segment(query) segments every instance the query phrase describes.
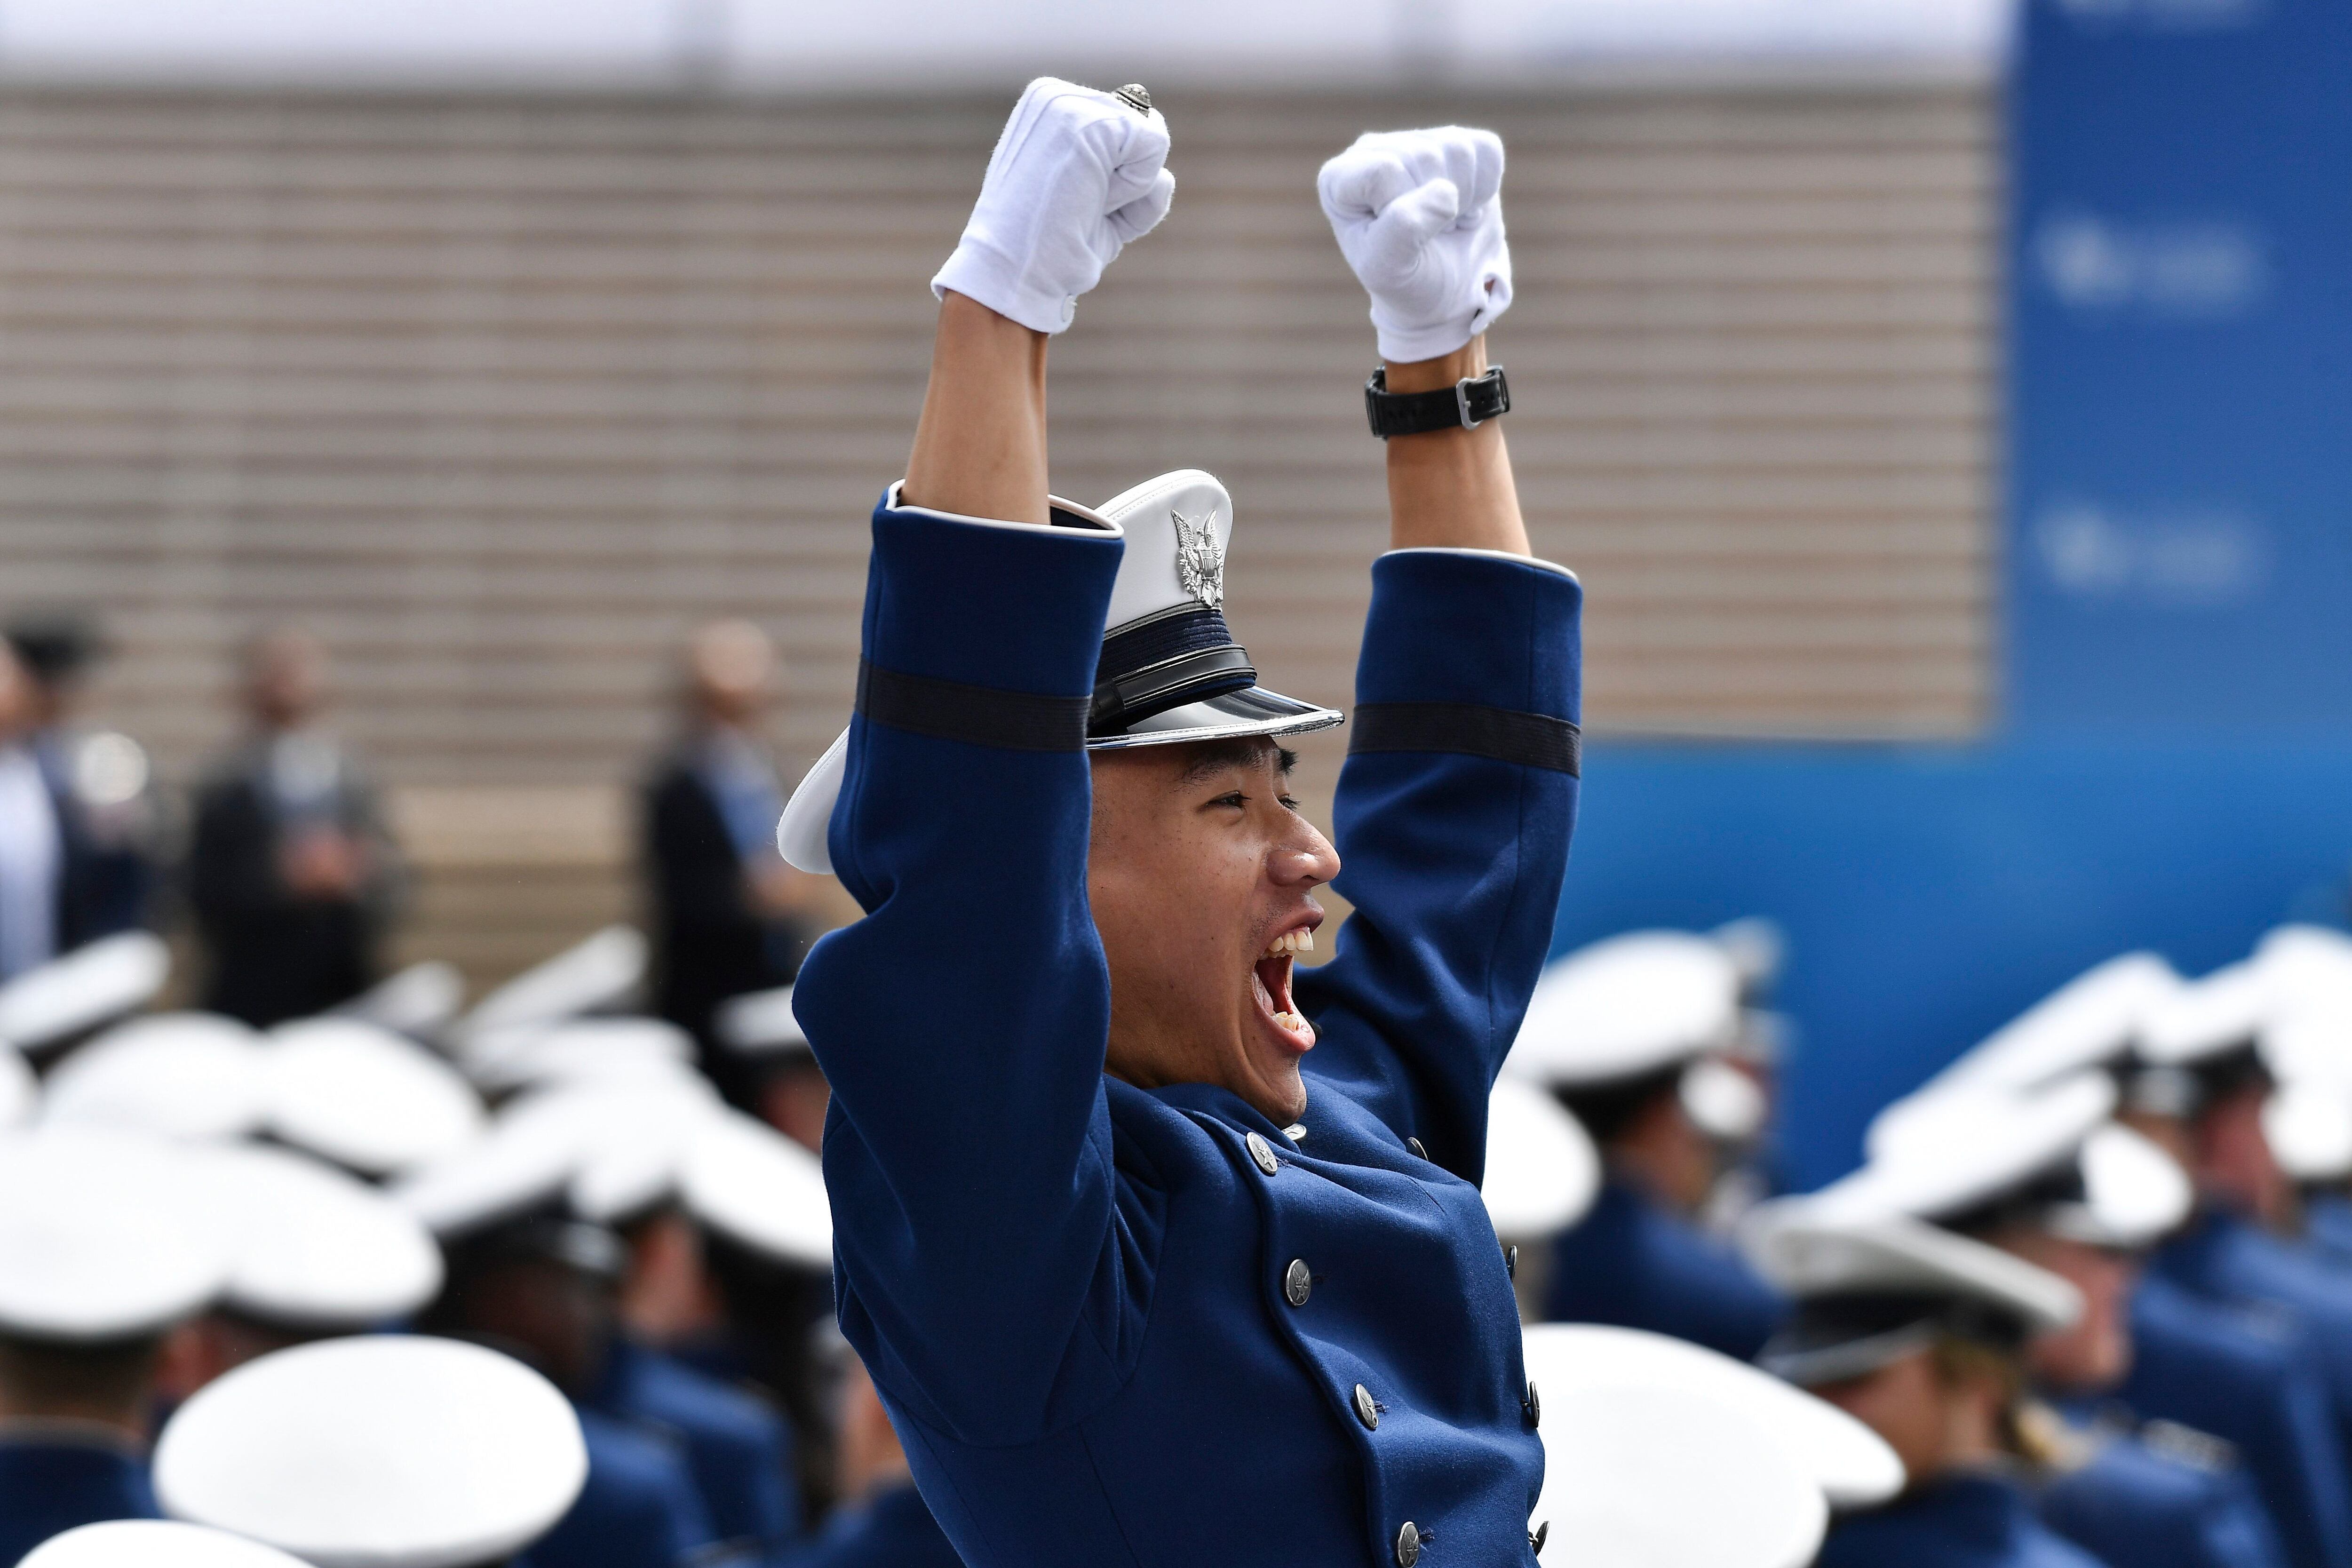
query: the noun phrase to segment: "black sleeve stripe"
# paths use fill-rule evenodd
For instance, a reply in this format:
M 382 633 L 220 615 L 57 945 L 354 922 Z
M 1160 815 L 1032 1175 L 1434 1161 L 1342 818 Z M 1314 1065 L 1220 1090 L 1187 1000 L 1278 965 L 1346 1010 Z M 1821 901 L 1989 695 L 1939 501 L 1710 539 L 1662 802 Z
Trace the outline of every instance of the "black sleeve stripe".
M 1543 714 L 1468 704 L 1435 703 L 1360 704 L 1350 715 L 1350 752 L 1431 752 L 1469 755 L 1580 776 L 1580 733 L 1576 724 Z
M 1091 696 L 1055 697 L 1012 691 L 900 673 L 860 661 L 856 709 L 870 721 L 921 735 L 1001 749 L 1040 752 L 1076 752 L 1085 750 Z

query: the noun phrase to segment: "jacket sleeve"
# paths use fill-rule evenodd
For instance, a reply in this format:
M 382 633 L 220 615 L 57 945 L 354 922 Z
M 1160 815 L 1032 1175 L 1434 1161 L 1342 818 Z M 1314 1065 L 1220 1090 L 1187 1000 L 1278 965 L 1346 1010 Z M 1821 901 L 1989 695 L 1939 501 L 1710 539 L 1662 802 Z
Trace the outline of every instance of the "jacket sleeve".
M 1297 971 L 1294 989 L 1319 1034 L 1307 1070 L 1371 1109 L 1401 1137 L 1418 1137 L 1434 1161 L 1475 1183 L 1483 1171 L 1488 1094 L 1549 950 L 1578 801 L 1580 585 L 1566 570 L 1522 558 L 1479 551 L 1402 550 L 1381 557 L 1358 670 L 1357 703 L 1335 805 L 1335 837 L 1343 862 L 1336 889 L 1355 905 L 1327 965 Z
M 1102 1069 L 1110 1013 L 1108 973 L 1086 899 L 1091 785 L 1083 734 L 1105 612 L 1123 545 L 1116 531 L 1004 524 L 892 507 L 893 491 L 875 513 L 857 700 L 828 843 L 836 875 L 867 912 L 814 949 L 795 989 L 795 1011 L 835 1090 L 823 1155 L 835 1218 L 841 1324 L 882 1387 L 923 1419 L 975 1444 L 1024 1441 L 1044 1428 L 1050 1405 L 1115 1387 L 1125 1298 Z

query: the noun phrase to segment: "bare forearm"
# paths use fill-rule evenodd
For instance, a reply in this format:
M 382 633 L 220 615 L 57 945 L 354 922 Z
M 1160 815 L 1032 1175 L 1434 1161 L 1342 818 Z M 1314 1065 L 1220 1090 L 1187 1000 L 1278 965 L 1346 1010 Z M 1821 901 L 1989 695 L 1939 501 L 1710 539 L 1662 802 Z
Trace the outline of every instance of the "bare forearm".
M 992 520 L 1044 524 L 1048 521 L 1045 372 L 1047 338 L 950 289 L 941 302 L 929 380 L 901 497 L 907 504 Z
M 1392 548 L 1431 547 L 1481 548 L 1528 556 L 1531 552 L 1519 508 L 1501 420 L 1494 418 L 1468 430 L 1459 428 L 1392 437 L 1386 443 Z M 1412 393 L 1451 386 L 1461 379 L 1483 374 L 1488 369 L 1483 335 L 1444 358 L 1387 366 L 1386 384 L 1392 393 Z

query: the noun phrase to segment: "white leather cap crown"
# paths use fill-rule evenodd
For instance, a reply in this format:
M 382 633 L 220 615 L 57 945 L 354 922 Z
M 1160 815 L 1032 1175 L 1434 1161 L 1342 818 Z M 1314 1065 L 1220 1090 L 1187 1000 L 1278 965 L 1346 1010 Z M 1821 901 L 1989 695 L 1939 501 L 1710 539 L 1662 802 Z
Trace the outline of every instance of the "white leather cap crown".
M 1278 736 L 1326 728 L 1342 721 L 1340 712 L 1273 692 L 1256 684 L 1256 672 L 1223 622 L 1226 555 L 1234 521 L 1231 498 L 1216 478 L 1198 469 L 1168 473 L 1123 492 L 1092 513 L 1125 536 L 1125 547 L 1106 616 L 1105 641 L 1087 730 L 1087 749 L 1102 750 L 1251 735 Z M 825 836 L 846 769 L 846 729 L 803 779 L 778 822 L 777 848 L 786 861 L 805 872 L 832 870 Z

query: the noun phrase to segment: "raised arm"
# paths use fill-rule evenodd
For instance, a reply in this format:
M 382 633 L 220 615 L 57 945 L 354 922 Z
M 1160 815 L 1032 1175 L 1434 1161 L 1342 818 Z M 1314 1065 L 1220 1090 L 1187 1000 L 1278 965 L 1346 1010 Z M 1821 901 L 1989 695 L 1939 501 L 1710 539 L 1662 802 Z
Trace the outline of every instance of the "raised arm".
M 1153 226 L 1170 203 L 1165 122 L 1108 95 L 1048 79 L 1031 84 L 1007 123 L 970 226 L 934 286 L 942 301 L 933 373 L 907 478 L 875 511 L 856 713 L 845 742 L 828 837 L 832 865 L 866 916 L 815 945 L 797 985 L 794 1008 L 835 1091 L 824 1151 L 835 1213 L 842 1324 L 880 1385 L 903 1408 L 969 1442 L 1017 1441 L 1038 1431 L 1053 1398 L 1082 1398 L 1108 1376 L 1125 1303 L 1101 1071 L 1108 1026 L 1108 973 L 1086 904 L 1089 791 L 1084 726 L 1121 539 L 1114 529 L 1049 512 L 1045 484 L 1045 344 L 1122 244 Z
M 1301 973 L 1297 990 L 1322 1036 L 1308 1067 L 1380 1112 L 1400 1137 L 1416 1137 L 1437 1162 L 1475 1181 L 1483 1168 L 1486 1098 L 1548 950 L 1577 802 L 1580 586 L 1565 570 L 1531 559 L 1500 419 L 1390 437 L 1386 442 L 1393 550 L 1378 562 L 1334 823 L 1345 868 L 1337 885 L 1357 906 L 1329 965 Z M 1500 204 L 1503 146 L 1489 132 L 1453 128 L 1367 135 L 1323 168 L 1319 192 L 1342 250 L 1370 295 L 1388 394 L 1437 393 L 1487 373 L 1486 329 L 1511 302 L 1511 271 Z

